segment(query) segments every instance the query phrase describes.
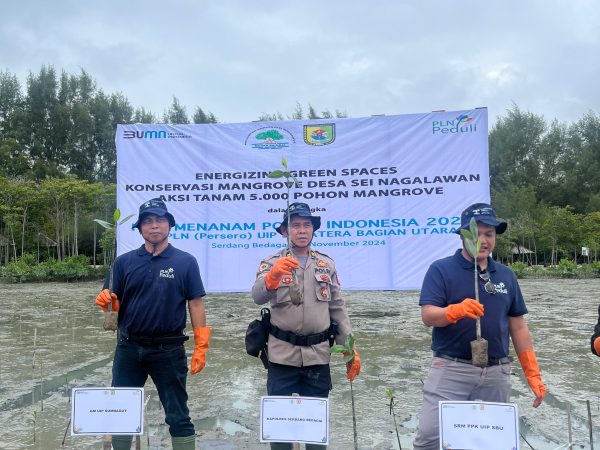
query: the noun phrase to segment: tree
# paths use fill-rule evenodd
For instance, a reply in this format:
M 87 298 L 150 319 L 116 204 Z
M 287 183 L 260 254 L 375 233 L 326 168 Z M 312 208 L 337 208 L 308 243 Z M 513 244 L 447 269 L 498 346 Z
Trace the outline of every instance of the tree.
M 171 106 L 164 116 L 164 122 L 174 124 L 185 124 L 189 123 L 187 115 L 186 108 L 180 104 L 178 99 L 174 95 L 173 101 Z

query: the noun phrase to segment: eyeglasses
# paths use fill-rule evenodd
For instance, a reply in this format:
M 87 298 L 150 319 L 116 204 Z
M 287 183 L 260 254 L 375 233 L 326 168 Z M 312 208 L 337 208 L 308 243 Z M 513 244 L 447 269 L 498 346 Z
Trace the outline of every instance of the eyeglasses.
M 493 282 L 491 281 L 489 273 L 485 272 L 479 272 L 479 276 L 484 282 L 484 288 L 487 293 L 491 294 L 495 294 L 496 292 L 496 288 Z

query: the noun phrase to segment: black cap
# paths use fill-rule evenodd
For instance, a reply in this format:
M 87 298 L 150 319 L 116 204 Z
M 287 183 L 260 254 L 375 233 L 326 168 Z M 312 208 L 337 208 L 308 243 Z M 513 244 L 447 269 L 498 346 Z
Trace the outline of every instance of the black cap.
M 159 198 L 155 198 L 141 204 L 139 208 L 138 218 L 136 222 L 132 225 L 132 229 L 136 228 L 140 229 L 141 223 L 145 216 L 149 214 L 154 214 L 160 217 L 166 216 L 168 218 L 170 227 L 173 227 L 175 224 L 175 220 L 173 216 L 169 213 L 165 204 L 163 200 Z
M 475 203 L 466 208 L 461 215 L 461 226 L 455 233 L 460 234 L 460 229 L 469 229 L 471 217 L 473 218 L 479 223 L 483 223 L 495 227 L 497 235 L 505 232 L 507 228 L 507 223 L 496 218 L 496 214 L 493 208 L 489 204 L 483 203 Z
M 321 225 L 321 220 L 320 216 L 313 216 L 311 212 L 310 207 L 305 203 L 296 202 L 289 205 L 288 210 L 284 214 L 281 224 L 275 227 L 276 231 L 280 234 L 282 234 L 282 227 L 287 227 L 288 214 L 291 219 L 292 216 L 309 217 L 313 225 L 315 231 L 319 229 Z

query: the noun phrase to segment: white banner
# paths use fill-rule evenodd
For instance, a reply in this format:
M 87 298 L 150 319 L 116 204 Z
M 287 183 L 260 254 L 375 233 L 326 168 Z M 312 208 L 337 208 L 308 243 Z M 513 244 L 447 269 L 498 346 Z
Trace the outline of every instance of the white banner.
M 290 201 L 306 202 L 322 220 L 322 226 L 315 234 L 312 247 L 335 258 L 343 290 L 396 290 L 419 289 L 426 269 L 433 260 L 450 254 L 461 245 L 459 237 L 452 233 L 459 223 L 460 211 L 473 202 L 489 202 L 489 180 L 487 108 L 475 110 L 361 118 L 204 125 L 175 125 L 149 124 L 119 125 L 117 129 L 117 202 L 123 216 L 137 213 L 139 205 L 150 198 L 162 197 L 178 224 L 171 230 L 170 243 L 196 256 L 207 292 L 237 292 L 250 290 L 261 259 L 276 252 L 286 241 L 272 228 L 282 220 L 288 190 L 283 179 L 268 179 L 267 173 L 281 169 L 282 156 L 302 186 L 290 188 Z M 118 250 L 121 254 L 142 244 L 140 234 L 126 223 L 118 231 Z

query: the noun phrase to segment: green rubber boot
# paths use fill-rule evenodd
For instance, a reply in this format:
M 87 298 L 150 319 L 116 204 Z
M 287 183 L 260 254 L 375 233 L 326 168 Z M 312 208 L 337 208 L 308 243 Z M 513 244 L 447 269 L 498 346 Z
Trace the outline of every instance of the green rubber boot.
M 172 437 L 172 450 L 195 450 L 195 445 L 196 435 L 189 435 L 191 436 L 179 437 Z
M 112 436 L 112 446 L 113 450 L 130 450 L 131 448 L 132 441 L 133 437 L 132 435 L 114 435 L 116 436 Z

